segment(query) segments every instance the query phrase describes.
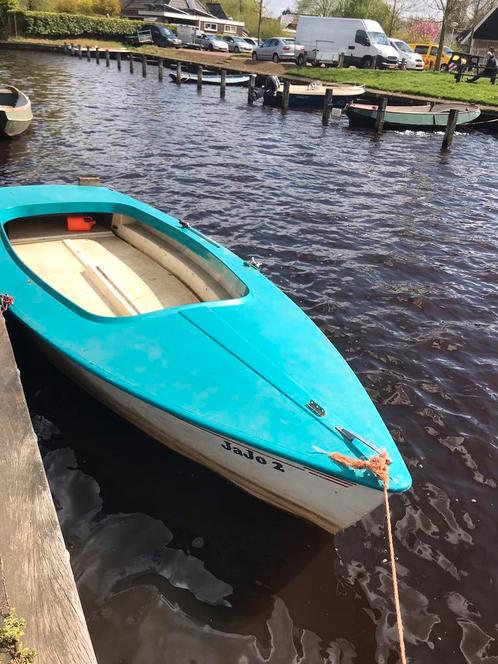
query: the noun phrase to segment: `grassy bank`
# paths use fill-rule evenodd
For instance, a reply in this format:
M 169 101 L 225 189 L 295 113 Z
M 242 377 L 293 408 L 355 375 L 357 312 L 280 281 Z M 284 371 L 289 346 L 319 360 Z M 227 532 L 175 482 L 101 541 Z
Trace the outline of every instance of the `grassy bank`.
M 483 105 L 498 106 L 498 85 L 491 85 L 489 79 L 481 79 L 476 84 L 455 83 L 454 76 L 446 73 L 407 71 L 373 70 L 366 70 L 351 68 L 344 69 L 326 68 L 295 67 L 289 73 L 296 74 L 331 82 L 343 82 L 363 84 L 369 88 L 395 93 L 400 93 L 483 104 Z

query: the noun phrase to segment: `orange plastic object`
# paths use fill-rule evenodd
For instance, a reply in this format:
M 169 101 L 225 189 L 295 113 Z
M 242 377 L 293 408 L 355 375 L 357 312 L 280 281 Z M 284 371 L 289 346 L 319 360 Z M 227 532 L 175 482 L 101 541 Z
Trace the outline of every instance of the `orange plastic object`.
M 90 231 L 96 222 L 92 217 L 88 216 L 67 216 L 67 226 L 68 230 L 72 232 L 77 231 Z

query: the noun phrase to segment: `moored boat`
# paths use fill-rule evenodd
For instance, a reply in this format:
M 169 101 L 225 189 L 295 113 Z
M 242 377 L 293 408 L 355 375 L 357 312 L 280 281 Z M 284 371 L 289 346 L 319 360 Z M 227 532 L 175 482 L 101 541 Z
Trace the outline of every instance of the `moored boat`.
M 394 106 L 387 106 L 385 111 L 384 128 L 391 129 L 436 130 L 447 126 L 450 110 L 454 109 L 458 110 L 457 125 L 467 124 L 480 116 L 480 109 L 478 105 L 454 102 L 436 103 L 420 105 Z M 378 108 L 378 104 L 364 104 L 352 101 L 345 109 L 351 126 L 374 127 Z
M 28 97 L 14 86 L 6 85 L 0 87 L 0 136 L 6 138 L 11 138 L 21 134 L 27 130 L 33 118 L 31 107 L 31 103 Z
M 291 84 L 289 88 L 289 107 L 300 108 L 322 108 L 327 89 L 332 89 L 332 106 L 342 108 L 347 103 L 365 93 L 365 89 L 363 86 L 351 84 L 334 84 L 324 85 L 320 82 L 301 85 L 297 85 Z M 276 88 L 266 88 L 263 99 L 266 105 L 277 106 L 282 106 L 283 90 L 283 85 L 279 82 Z
M 141 202 L 102 187 L 72 186 L 32 186 L 0 188 L 0 267 L 3 289 L 15 298 L 11 313 L 30 329 L 39 344 L 59 366 L 104 403 L 166 445 L 213 470 L 267 502 L 309 520 L 333 533 L 346 527 L 383 503 L 380 481 L 368 470 L 358 470 L 333 460 L 328 454 L 336 452 L 358 459 L 368 459 L 384 449 L 391 460 L 389 489 L 393 494 L 408 489 L 412 481 L 401 456 L 372 402 L 350 368 L 324 335 L 298 307 L 258 271 L 255 261 L 245 261 L 189 226 Z
M 237 86 L 247 85 L 249 81 L 249 75 L 245 75 L 227 74 L 225 80 L 226 85 Z M 220 85 L 221 83 L 221 75 L 213 72 L 203 72 L 202 79 L 203 84 Z M 183 83 L 197 83 L 197 73 L 189 72 L 182 72 L 180 82 Z M 170 72 L 170 78 L 176 82 L 177 80 L 176 72 Z

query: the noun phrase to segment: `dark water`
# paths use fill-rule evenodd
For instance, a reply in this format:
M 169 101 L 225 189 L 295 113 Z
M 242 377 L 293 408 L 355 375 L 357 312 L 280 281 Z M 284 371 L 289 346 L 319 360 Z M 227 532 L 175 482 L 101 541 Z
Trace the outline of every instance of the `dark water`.
M 197 90 L 157 81 L 155 71 L 147 78 L 56 56 L 0 53 L 0 79 L 17 83 L 32 96 L 36 119 L 30 132 L 14 142 L 0 144 L 0 184 L 74 182 L 78 174 L 99 174 L 104 183 L 186 219 L 245 257 L 261 258 L 265 272 L 306 310 L 351 363 L 377 404 L 413 473 L 414 489 L 392 501 L 408 656 L 413 663 L 498 663 L 498 555 L 496 517 L 498 391 L 497 140 L 493 136 L 458 134 L 450 156 L 439 155 L 441 135 L 386 133 L 379 143 L 341 123 L 322 130 L 319 115 L 247 107 L 245 90 L 228 90 L 226 101 L 219 101 L 217 89 Z M 17 347 L 27 393 L 81 596 L 100 664 L 173 664 L 264 663 L 394 664 L 398 656 L 382 509 L 335 538 L 257 501 L 204 469 L 173 454 L 117 418 L 58 374 L 19 337 Z

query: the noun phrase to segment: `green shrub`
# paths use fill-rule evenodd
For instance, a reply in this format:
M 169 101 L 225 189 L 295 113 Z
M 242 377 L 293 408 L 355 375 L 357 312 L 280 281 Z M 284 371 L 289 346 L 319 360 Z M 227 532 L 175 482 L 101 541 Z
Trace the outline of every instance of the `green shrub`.
M 7 21 L 7 13 L 12 10 L 16 9 L 17 5 L 17 0 L 0 0 L 0 33 L 2 33 Z
M 84 37 L 107 38 L 122 38 L 135 33 L 140 29 L 142 22 L 118 18 L 109 18 L 63 13 L 23 11 L 17 11 L 16 15 L 22 19 L 24 34 L 28 36 L 47 38 Z

